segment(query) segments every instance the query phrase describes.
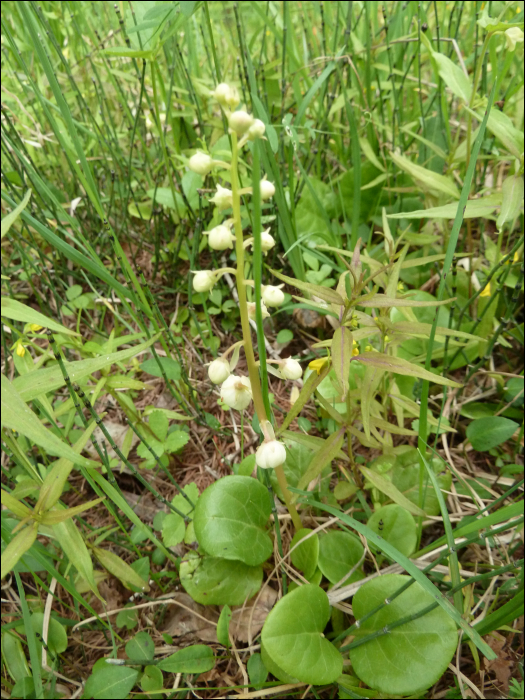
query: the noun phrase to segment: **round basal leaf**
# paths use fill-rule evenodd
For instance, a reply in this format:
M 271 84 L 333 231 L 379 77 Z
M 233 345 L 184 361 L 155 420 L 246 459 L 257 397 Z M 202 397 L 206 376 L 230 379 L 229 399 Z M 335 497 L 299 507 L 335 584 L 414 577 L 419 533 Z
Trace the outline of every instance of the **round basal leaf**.
M 396 504 L 392 504 L 383 507 L 376 511 L 369 519 L 367 525 L 375 532 L 406 556 L 410 556 L 414 552 L 417 541 L 417 528 L 416 523 L 412 515 L 404 508 Z
M 282 670 L 271 658 L 265 648 L 263 643 L 261 646 L 261 659 L 267 672 L 271 673 L 275 678 L 283 683 L 300 683 L 299 679 L 289 675 Z
M 260 588 L 262 581 L 263 571 L 261 566 L 252 567 L 240 562 L 210 557 L 206 556 L 202 558 L 194 552 L 190 552 L 181 562 L 180 569 L 180 581 L 187 592 L 196 602 L 207 605 L 242 605 L 247 598 L 251 598 Z
M 105 659 L 99 659 L 94 665 L 91 674 L 87 680 L 84 690 L 83 698 L 97 699 L 118 700 L 122 698 L 126 698 L 136 682 L 139 675 L 139 671 L 130 667 L 122 666 L 116 666 L 107 664 Z
M 162 672 L 157 666 L 149 665 L 144 668 L 144 672 L 140 680 L 140 686 L 142 690 L 149 693 L 158 692 L 163 690 L 163 680 L 164 680 Z
M 319 552 L 319 539 L 317 534 L 310 537 L 302 543 L 297 546 L 291 553 L 290 558 L 294 566 L 304 573 L 305 578 L 310 579 L 316 571 Z M 290 544 L 290 550 L 305 537 L 313 531 L 307 528 L 304 528 L 296 532 Z
M 145 631 L 140 631 L 128 643 L 127 641 L 125 648 L 126 654 L 130 660 L 143 661 L 149 661 L 154 658 L 155 646 L 153 641 L 149 634 Z
M 438 681 L 447 668 L 456 649 L 458 638 L 455 623 L 440 606 L 423 616 L 405 623 L 370 641 L 350 650 L 350 657 L 355 674 L 370 687 L 392 696 L 401 695 L 413 695 L 428 688 Z M 430 605 L 434 599 L 417 583 L 413 583 L 408 589 L 361 624 L 356 634 L 356 639 L 372 634 L 401 619 L 414 614 Z M 357 620 L 361 619 L 410 580 L 408 576 L 389 574 L 372 580 L 361 587 L 353 597 L 353 613 Z
M 332 583 L 337 583 L 360 561 L 364 553 L 364 549 L 358 538 L 348 533 L 340 531 L 331 531 L 321 537 L 319 541 L 319 553 L 318 566 L 325 577 Z M 361 580 L 364 576 L 363 572 L 358 568 L 345 582 L 346 584 Z
M 68 644 L 66 628 L 53 617 L 51 617 L 49 622 L 47 644 L 49 650 L 53 655 L 63 653 L 67 648 Z M 39 640 L 42 640 L 44 617 L 44 612 L 34 612 L 31 616 L 31 622 L 33 630 Z M 25 634 L 25 625 L 21 625 L 16 628 L 23 634 Z
M 259 565 L 271 555 L 273 547 L 266 530 L 266 526 L 271 510 L 271 506 L 268 491 L 260 482 L 249 477 L 239 476 L 227 476 L 212 484 L 201 494 L 195 509 L 194 526 L 198 542 L 209 555 L 231 560 L 239 560 L 251 566 Z
M 342 672 L 343 662 L 341 654 L 324 636 L 323 632 L 330 618 L 330 607 L 326 593 L 317 586 L 308 584 L 293 591 L 280 600 L 268 615 L 262 630 L 262 642 L 266 651 L 273 662 L 287 674 L 297 677 L 300 681 L 317 685 L 334 682 Z
M 215 658 L 212 649 L 205 645 L 193 645 L 180 650 L 162 660 L 157 666 L 163 671 L 174 673 L 185 673 L 198 674 L 206 672 L 212 669 L 215 664 Z
M 480 418 L 471 422 L 467 428 L 466 435 L 470 441 L 474 450 L 479 451 L 487 451 L 501 444 L 510 439 L 519 426 L 516 422 L 501 416 L 488 417 Z

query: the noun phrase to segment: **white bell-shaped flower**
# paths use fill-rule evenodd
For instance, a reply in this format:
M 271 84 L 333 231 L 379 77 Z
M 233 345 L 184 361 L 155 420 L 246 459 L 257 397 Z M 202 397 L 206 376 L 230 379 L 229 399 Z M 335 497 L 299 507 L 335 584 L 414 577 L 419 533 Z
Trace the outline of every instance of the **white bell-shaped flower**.
M 261 247 L 263 252 L 267 252 L 275 246 L 275 240 L 269 232 L 269 228 L 261 233 Z
M 264 135 L 265 131 L 265 124 L 259 119 L 255 119 L 253 123 L 250 127 L 248 131 L 248 135 L 249 139 L 254 140 L 260 138 Z
M 258 466 L 264 469 L 272 469 L 281 466 L 286 460 L 286 450 L 284 445 L 277 440 L 270 440 L 262 443 L 256 451 L 255 459 Z
M 211 249 L 218 250 L 225 250 L 233 247 L 233 243 L 234 237 L 229 227 L 223 224 L 222 224 L 215 227 L 208 232 L 208 242 Z
M 190 157 L 188 164 L 189 169 L 194 172 L 204 177 L 212 170 L 213 166 L 213 161 L 212 157 L 200 151 L 199 151 Z
M 215 196 L 209 200 L 211 202 L 215 204 L 220 211 L 224 210 L 232 206 L 232 191 L 217 184 L 217 190 Z
M 270 285 L 262 286 L 262 298 L 266 306 L 273 307 L 277 307 L 282 305 L 284 301 L 285 297 L 284 293 L 279 287 Z
M 218 358 L 211 362 L 208 368 L 208 375 L 213 384 L 222 384 L 230 375 L 230 368 L 229 361 L 222 357 Z
M 280 374 L 284 379 L 295 380 L 301 377 L 303 372 L 300 363 L 296 360 L 292 358 L 286 358 L 284 362 L 280 368 Z
M 252 394 L 251 385 L 248 377 L 243 377 L 232 374 L 222 383 L 220 394 L 222 401 L 232 409 L 241 410 L 245 409 L 250 403 L 252 399 Z
M 193 282 L 193 287 L 196 292 L 205 292 L 211 290 L 216 282 L 216 276 L 213 272 L 206 270 L 202 270 L 204 271 L 193 272 L 195 275 Z
M 236 133 L 239 137 L 244 135 L 250 128 L 254 124 L 254 120 L 253 116 L 242 110 L 241 110 L 230 113 L 228 120 L 229 126 L 231 131 Z
M 260 194 L 263 201 L 269 199 L 273 197 L 275 193 L 275 185 L 267 180 L 260 180 Z
M 251 320 L 256 320 L 256 302 L 247 302 L 248 316 Z M 261 305 L 262 317 L 263 319 L 269 317 L 270 315 L 263 301 L 261 301 Z
M 217 101 L 225 108 L 230 109 L 235 109 L 240 101 L 237 89 L 233 86 L 231 86 L 226 83 L 220 83 L 215 89 L 212 94 Z

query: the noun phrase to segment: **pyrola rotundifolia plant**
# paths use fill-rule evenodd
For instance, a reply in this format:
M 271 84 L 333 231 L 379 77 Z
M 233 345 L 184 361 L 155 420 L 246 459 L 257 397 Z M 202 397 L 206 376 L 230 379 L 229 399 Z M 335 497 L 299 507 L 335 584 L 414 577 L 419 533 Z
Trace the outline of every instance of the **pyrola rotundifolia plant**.
M 245 279 L 245 249 L 255 244 L 254 237 L 244 237 L 241 220 L 241 195 L 253 195 L 253 187 L 240 188 L 238 167 L 240 150 L 250 142 L 264 137 L 265 127 L 263 122 L 239 107 L 239 98 L 237 90 L 225 83 L 220 83 L 212 94 L 226 115 L 232 150 L 231 164 L 216 160 L 200 150 L 189 158 L 188 168 L 204 177 L 215 171 L 229 170 L 229 186 L 217 183 L 215 194 L 210 199 L 219 212 L 228 212 L 221 223 L 204 232 L 209 246 L 216 251 L 226 251 L 235 245 L 236 259 L 236 268 L 226 268 L 194 271 L 193 286 L 196 292 L 210 292 L 222 275 L 229 273 L 235 277 L 243 336 L 243 340 L 227 349 L 219 358 L 210 363 L 208 370 L 210 380 L 220 387 L 220 396 L 222 403 L 234 410 L 243 411 L 253 401 L 263 436 L 263 440 L 255 456 L 257 466 L 264 469 L 274 469 L 287 506 L 296 528 L 303 527 L 289 493 L 283 468 L 287 456 L 283 443 L 277 440 L 264 404 L 259 371 L 259 364 L 255 359 L 251 334 L 250 321 L 256 318 L 256 303 L 247 299 L 247 286 L 254 287 L 254 281 Z M 267 371 L 285 380 L 298 380 L 302 375 L 302 369 L 298 361 L 289 358 L 282 360 L 273 360 Z M 284 301 L 283 285 L 267 285 L 262 287 L 261 313 L 263 318 L 269 316 L 269 308 L 279 307 Z M 265 177 L 259 181 L 259 201 L 269 201 L 275 193 L 275 185 Z M 262 254 L 266 254 L 276 243 L 268 228 L 259 234 L 259 243 Z M 241 345 L 244 349 L 248 368 L 248 377 L 234 374 Z

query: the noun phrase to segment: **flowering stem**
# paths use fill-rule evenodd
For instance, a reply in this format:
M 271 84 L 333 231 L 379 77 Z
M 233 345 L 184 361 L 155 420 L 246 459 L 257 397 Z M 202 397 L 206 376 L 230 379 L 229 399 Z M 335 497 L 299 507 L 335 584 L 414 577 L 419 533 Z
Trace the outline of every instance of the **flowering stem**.
M 244 273 L 244 252 L 240 205 L 240 193 L 238 173 L 238 147 L 237 134 L 232 132 L 232 152 L 231 171 L 232 205 L 234 225 L 237 266 L 236 280 L 243 337 L 245 342 L 244 346 L 255 409 L 260 425 L 265 425 L 268 419 L 263 399 L 258 367 L 255 360 L 251 338 L 251 331 L 249 322 Z M 275 469 L 276 474 L 286 505 L 296 529 L 302 529 L 302 524 L 296 509 L 291 500 L 291 495 L 288 489 L 283 467 L 281 465 Z

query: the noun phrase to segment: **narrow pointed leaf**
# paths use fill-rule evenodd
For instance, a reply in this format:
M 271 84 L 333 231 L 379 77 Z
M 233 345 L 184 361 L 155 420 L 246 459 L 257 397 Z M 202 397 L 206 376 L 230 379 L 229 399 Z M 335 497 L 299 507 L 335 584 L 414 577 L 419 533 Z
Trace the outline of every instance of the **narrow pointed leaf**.
M 350 362 L 352 357 L 353 339 L 351 331 L 345 327 L 338 327 L 333 336 L 331 348 L 332 352 L 332 364 L 337 378 L 342 389 L 342 400 L 345 401 L 349 386 L 349 380 Z
M 417 365 L 411 363 L 401 358 L 396 357 L 373 351 L 363 353 L 352 359 L 361 361 L 366 365 L 370 365 L 386 371 L 390 371 L 397 374 L 416 377 L 438 384 L 459 388 L 463 385 L 435 374 Z

